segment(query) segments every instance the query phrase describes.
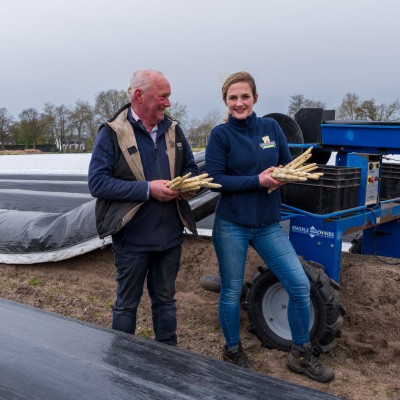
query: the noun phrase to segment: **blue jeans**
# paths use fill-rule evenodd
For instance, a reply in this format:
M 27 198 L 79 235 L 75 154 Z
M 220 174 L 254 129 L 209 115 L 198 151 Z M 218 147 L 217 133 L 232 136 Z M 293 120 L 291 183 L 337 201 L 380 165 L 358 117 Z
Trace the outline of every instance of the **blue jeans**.
M 218 261 L 221 280 L 221 290 L 219 302 L 219 318 L 222 329 L 228 349 L 240 343 L 240 299 L 242 290 L 248 245 L 251 245 L 284 287 L 289 294 L 288 311 L 288 320 L 291 331 L 293 343 L 300 346 L 309 342 L 310 300 L 310 283 L 292 245 L 279 223 L 257 227 L 246 227 L 229 222 L 219 217 L 215 217 L 213 232 L 213 241 Z
M 137 308 L 140 302 L 146 277 L 148 291 L 151 301 L 152 318 L 155 340 L 161 342 L 172 345 L 177 345 L 176 328 L 177 324 L 176 320 L 175 283 L 180 263 L 181 245 L 162 252 L 130 252 L 116 251 L 114 256 L 117 272 L 116 279 L 117 283 L 116 300 L 113 310 L 112 328 L 121 331 L 134 334 L 136 329 Z

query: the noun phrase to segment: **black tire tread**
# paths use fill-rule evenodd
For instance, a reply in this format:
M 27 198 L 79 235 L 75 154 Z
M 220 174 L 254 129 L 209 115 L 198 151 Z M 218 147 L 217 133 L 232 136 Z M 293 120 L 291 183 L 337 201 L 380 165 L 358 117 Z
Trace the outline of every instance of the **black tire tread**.
M 204 289 L 208 291 L 216 293 L 220 293 L 220 278 L 217 276 L 207 274 L 200 276 L 200 286 Z
M 341 333 L 340 329 L 343 321 L 344 309 L 339 297 L 339 285 L 326 275 L 322 266 L 318 263 L 302 261 L 303 267 L 310 281 L 311 289 L 311 296 L 314 306 L 318 306 L 322 311 L 323 318 L 315 324 L 310 333 L 310 339 L 319 353 L 326 353 L 336 346 L 336 338 L 340 337 Z M 267 281 L 273 279 L 277 280 L 267 268 L 264 266 L 259 268 L 258 272 L 252 277 L 243 307 L 247 312 L 250 323 L 248 327 L 249 332 L 255 334 L 261 342 L 264 347 L 278 349 L 278 350 L 289 351 L 291 342 L 282 338 L 278 342 L 275 337 L 270 337 L 269 331 L 264 329 L 265 323 L 260 304 L 261 292 L 265 293 L 266 288 L 263 288 L 263 281 Z M 263 321 L 259 321 L 261 317 Z

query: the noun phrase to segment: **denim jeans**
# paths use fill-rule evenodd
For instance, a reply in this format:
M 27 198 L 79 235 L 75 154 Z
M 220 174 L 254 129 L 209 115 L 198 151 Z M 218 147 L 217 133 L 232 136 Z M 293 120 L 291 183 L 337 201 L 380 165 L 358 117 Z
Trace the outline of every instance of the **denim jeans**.
M 175 283 L 180 263 L 181 245 L 162 252 L 130 252 L 116 251 L 114 255 L 117 272 L 116 279 L 117 283 L 116 300 L 113 310 L 112 328 L 121 331 L 134 334 L 136 329 L 137 308 L 140 302 L 146 277 L 148 291 L 151 301 L 152 318 L 155 340 L 161 342 L 172 345 L 177 345 L 176 326 L 177 326 L 176 317 Z
M 218 261 L 221 280 L 221 290 L 219 302 L 219 317 L 222 330 L 226 340 L 227 348 L 235 347 L 240 341 L 240 299 L 242 290 L 248 245 L 251 245 L 284 287 L 289 294 L 288 309 L 288 320 L 291 331 L 293 343 L 300 346 L 309 342 L 310 300 L 310 284 L 296 253 L 291 243 L 279 223 L 256 227 L 247 227 L 229 222 L 219 217 L 215 217 L 213 232 L 213 241 Z

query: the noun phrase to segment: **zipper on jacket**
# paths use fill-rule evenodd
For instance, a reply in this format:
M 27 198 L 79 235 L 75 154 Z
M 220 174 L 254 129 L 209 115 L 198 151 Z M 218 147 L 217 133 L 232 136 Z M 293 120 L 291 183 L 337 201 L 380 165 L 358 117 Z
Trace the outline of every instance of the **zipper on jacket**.
M 257 212 L 258 216 L 257 217 L 258 221 L 258 225 L 262 225 L 262 209 L 263 195 L 263 191 L 268 190 L 266 189 L 260 189 L 257 198 Z M 263 159 L 261 154 L 257 151 L 257 147 L 256 150 L 259 162 L 259 167 L 258 169 L 260 174 L 263 170 L 263 166 L 264 167 L 262 164 Z
M 160 165 L 158 154 L 158 147 L 155 141 L 154 143 L 153 141 L 154 145 L 154 154 L 155 168 L 157 171 L 157 179 L 162 179 L 162 177 Z

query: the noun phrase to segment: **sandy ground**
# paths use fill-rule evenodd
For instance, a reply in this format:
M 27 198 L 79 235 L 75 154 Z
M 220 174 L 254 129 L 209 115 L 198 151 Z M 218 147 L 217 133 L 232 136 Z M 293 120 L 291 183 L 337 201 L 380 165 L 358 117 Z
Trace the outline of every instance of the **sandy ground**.
M 328 384 L 317 383 L 287 370 L 285 363 L 286 353 L 261 347 L 259 340 L 247 331 L 248 320 L 246 313 L 242 312 L 242 341 L 255 369 L 261 373 L 349 399 L 400 399 L 400 312 L 399 308 L 400 284 L 400 270 L 397 259 L 381 258 L 343 253 L 341 273 L 341 300 L 347 312 L 342 328 L 342 336 L 338 340 L 338 345 L 328 354 L 322 356 L 322 360 L 336 371 L 336 379 Z M 111 246 L 67 260 L 53 263 L 29 265 L 10 265 L 0 264 L 0 296 L 9 299 L 78 319 L 107 327 L 111 326 L 111 310 L 114 298 L 115 284 L 115 270 Z M 220 359 L 223 342 L 217 315 L 218 294 L 203 290 L 198 283 L 203 274 L 217 274 L 217 264 L 210 239 L 187 237 L 184 242 L 182 262 L 177 284 L 178 328 L 179 346 L 194 352 Z M 145 293 L 139 311 L 137 335 L 151 339 L 153 335 L 150 316 L 149 299 Z M 247 267 L 247 280 L 262 263 L 254 252 L 249 251 Z

